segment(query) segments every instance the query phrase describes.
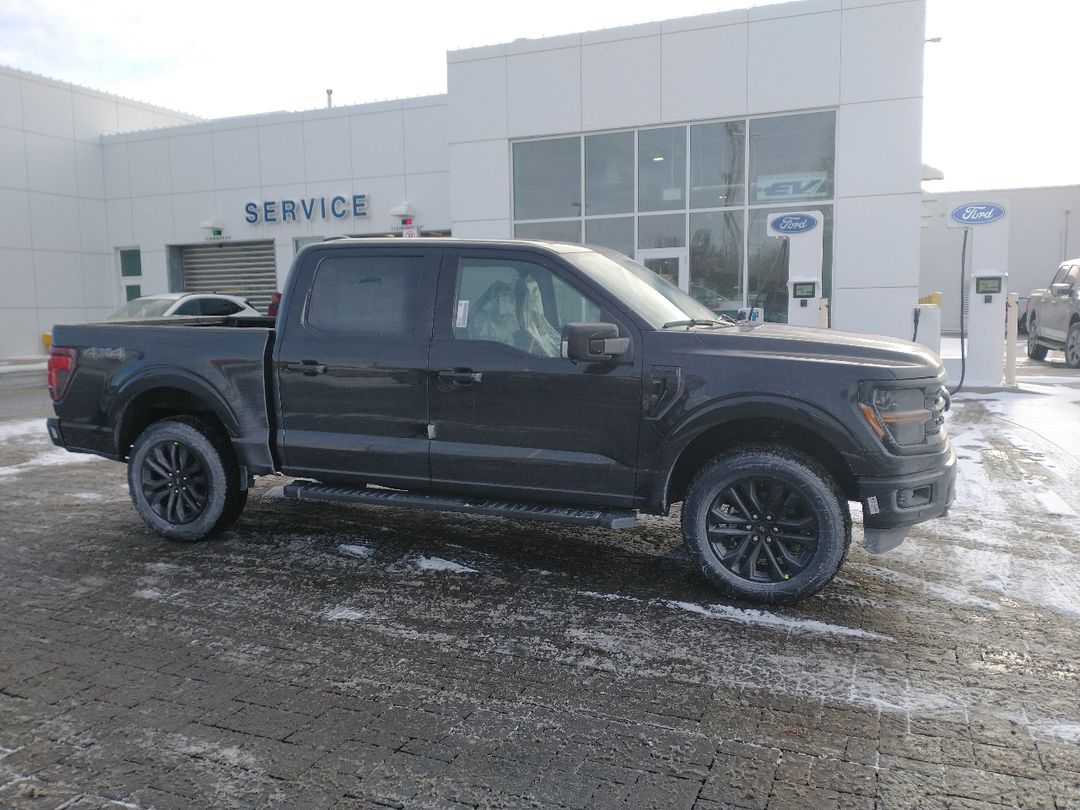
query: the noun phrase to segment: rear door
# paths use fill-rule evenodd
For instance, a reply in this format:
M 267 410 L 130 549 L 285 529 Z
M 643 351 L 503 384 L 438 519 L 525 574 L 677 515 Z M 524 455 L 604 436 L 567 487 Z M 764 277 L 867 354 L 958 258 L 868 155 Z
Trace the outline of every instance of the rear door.
M 515 498 L 628 506 L 633 502 L 641 395 L 640 343 L 631 324 L 552 255 L 492 248 L 447 250 L 439 283 L 439 300 L 431 352 L 431 417 L 435 438 L 431 445 L 432 488 Z M 566 322 L 615 322 L 623 336 L 632 337 L 631 352 L 618 362 L 578 365 L 561 357 L 561 329 Z
M 279 439 L 283 473 L 326 481 L 373 482 L 422 489 L 428 486 L 428 391 L 427 354 L 432 331 L 434 299 L 440 249 L 417 244 L 366 249 L 361 246 L 320 250 L 306 253 L 288 303 L 274 362 L 279 412 Z
M 1066 283 L 1075 278 L 1075 265 L 1063 264 L 1053 278 L 1045 300 L 1045 320 L 1038 323 L 1038 331 L 1042 336 L 1055 340 L 1064 341 L 1068 318 L 1069 302 L 1069 296 L 1056 295 L 1053 290 L 1053 284 Z

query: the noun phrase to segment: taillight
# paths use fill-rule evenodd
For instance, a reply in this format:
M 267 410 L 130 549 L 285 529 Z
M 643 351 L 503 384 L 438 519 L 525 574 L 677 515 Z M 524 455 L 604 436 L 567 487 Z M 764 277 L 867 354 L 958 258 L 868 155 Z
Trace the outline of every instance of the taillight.
M 71 348 L 53 346 L 50 350 L 50 354 L 47 371 L 49 392 L 53 401 L 59 401 L 66 392 L 77 366 L 78 356 L 78 350 Z

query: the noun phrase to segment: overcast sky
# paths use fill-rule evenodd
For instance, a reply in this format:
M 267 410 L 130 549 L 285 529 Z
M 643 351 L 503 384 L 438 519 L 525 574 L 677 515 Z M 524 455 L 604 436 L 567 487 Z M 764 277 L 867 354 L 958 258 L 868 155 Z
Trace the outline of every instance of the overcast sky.
M 541 0 L 537 2 L 333 2 L 313 0 L 271 8 L 267 3 L 196 0 L 162 3 L 143 0 L 0 0 L 0 64 L 210 118 L 325 106 L 325 89 L 333 88 L 335 105 L 446 92 L 445 50 L 747 7 L 747 0 L 671 0 L 648 2 L 590 3 L 579 0 Z M 947 179 L 929 188 L 971 189 L 1080 183 L 1080 94 L 1076 90 L 1080 68 L 1076 42 L 1080 26 L 1080 2 L 1071 0 L 928 0 L 927 37 L 942 37 L 942 43 L 926 45 L 923 161 L 943 170 Z

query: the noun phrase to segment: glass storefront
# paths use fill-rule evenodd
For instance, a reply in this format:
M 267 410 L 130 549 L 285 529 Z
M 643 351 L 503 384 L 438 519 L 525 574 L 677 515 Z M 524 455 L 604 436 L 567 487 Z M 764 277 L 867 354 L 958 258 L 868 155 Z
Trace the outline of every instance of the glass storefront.
M 783 241 L 766 235 L 767 215 L 782 210 L 821 210 L 824 244 L 823 288 L 826 296 L 831 294 L 832 258 L 832 206 L 834 191 L 835 111 L 802 114 L 720 121 L 514 142 L 513 147 L 514 235 L 597 244 L 640 258 L 645 251 L 653 264 L 663 264 L 664 249 L 689 261 L 689 273 L 682 278 L 690 293 L 715 311 L 732 312 L 745 305 L 764 306 L 768 320 L 786 319 L 786 265 L 781 254 Z

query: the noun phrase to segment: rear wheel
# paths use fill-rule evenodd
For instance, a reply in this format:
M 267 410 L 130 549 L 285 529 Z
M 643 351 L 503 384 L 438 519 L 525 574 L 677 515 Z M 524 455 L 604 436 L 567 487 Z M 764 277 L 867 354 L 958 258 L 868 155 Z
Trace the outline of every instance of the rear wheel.
M 702 469 L 692 482 L 682 510 L 683 541 L 702 573 L 727 596 L 763 603 L 791 603 L 814 594 L 832 579 L 845 557 L 851 538 L 851 523 L 847 505 L 829 474 L 811 459 L 783 448 L 747 447 L 725 454 Z
M 1080 368 L 1080 321 L 1076 321 L 1070 327 L 1067 338 L 1065 351 L 1066 359 L 1066 363 L 1069 368 L 1075 369 Z
M 147 427 L 135 442 L 128 464 L 129 490 L 136 510 L 150 528 L 166 538 L 185 541 L 199 540 L 230 525 L 238 518 L 246 503 L 247 491 L 240 489 L 239 466 L 227 441 L 203 421 L 186 417 L 158 421 Z
M 1040 344 L 1038 340 L 1038 330 L 1036 321 L 1032 318 L 1028 325 L 1027 350 L 1027 357 L 1040 361 L 1045 360 L 1048 350 L 1046 346 Z

